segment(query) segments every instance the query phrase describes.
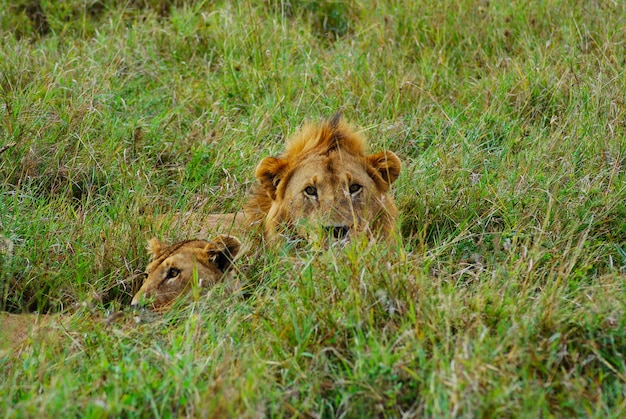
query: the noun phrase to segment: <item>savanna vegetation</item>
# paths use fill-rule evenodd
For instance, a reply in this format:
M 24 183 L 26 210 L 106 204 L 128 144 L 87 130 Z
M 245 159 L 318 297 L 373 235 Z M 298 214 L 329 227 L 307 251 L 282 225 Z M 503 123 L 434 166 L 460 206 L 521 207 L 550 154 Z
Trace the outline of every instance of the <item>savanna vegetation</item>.
M 622 417 L 626 410 L 626 3 L 612 0 L 580 1 L 356 1 L 0 0 L 0 311 L 60 315 L 64 319 L 0 352 L 0 412 L 6 417 L 130 416 L 495 417 Z M 401 243 L 393 246 L 360 240 L 322 252 L 254 245 L 234 270 L 242 291 L 216 286 L 206 295 L 196 292 L 164 314 L 135 320 L 128 306 L 148 259 L 144 242 L 153 235 L 170 241 L 189 238 L 200 226 L 175 220 L 153 223 L 160 215 L 193 210 L 201 214 L 241 209 L 261 158 L 281 152 L 284 140 L 306 120 L 330 117 L 338 110 L 364 130 L 372 150 L 391 149 L 402 158 L 403 170 L 393 189 L 400 212 Z M 119 322 L 109 315 L 122 310 Z

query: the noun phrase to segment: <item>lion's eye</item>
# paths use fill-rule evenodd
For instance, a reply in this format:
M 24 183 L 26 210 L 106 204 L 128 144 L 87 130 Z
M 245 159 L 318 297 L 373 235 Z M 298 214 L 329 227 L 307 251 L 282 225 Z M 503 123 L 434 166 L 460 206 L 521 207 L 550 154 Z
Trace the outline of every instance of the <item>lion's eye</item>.
M 362 190 L 362 186 L 358 184 L 353 184 L 349 186 L 349 191 L 351 194 L 355 194 L 361 191 Z
M 170 268 L 167 273 L 166 279 L 169 279 L 174 278 L 178 276 L 180 272 L 180 270 L 175 268 Z
M 307 196 L 312 197 L 317 197 L 317 190 L 316 188 L 312 186 L 309 186 L 304 189 L 304 192 Z

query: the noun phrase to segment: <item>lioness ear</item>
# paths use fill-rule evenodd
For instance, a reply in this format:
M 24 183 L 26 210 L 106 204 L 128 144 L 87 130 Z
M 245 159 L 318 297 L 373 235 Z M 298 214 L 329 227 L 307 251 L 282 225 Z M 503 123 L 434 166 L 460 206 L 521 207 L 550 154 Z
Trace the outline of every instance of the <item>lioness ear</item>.
M 378 172 L 384 181 L 390 186 L 398 177 L 401 169 L 401 161 L 392 151 L 384 151 L 368 156 L 368 161 Z
M 281 180 L 283 174 L 289 163 L 284 159 L 272 157 L 267 157 L 261 161 L 258 167 L 257 167 L 255 175 L 261 186 L 272 200 L 276 200 L 276 189 Z
M 150 256 L 150 259 L 153 260 L 155 259 L 162 253 L 163 249 L 167 248 L 168 246 L 166 243 L 162 242 L 156 238 L 153 238 L 148 240 L 147 245 L 147 250 Z
M 239 252 L 241 248 L 241 241 L 235 237 L 226 235 L 219 235 L 210 243 L 204 248 L 209 260 L 216 264 L 219 270 L 223 272 L 227 270 L 231 265 L 235 257 Z

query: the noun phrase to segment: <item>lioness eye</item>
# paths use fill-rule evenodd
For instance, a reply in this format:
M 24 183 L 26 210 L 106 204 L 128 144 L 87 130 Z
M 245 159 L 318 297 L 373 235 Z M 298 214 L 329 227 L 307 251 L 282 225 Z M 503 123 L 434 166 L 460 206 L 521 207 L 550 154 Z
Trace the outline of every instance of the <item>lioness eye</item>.
M 178 276 L 180 272 L 180 270 L 175 268 L 170 268 L 167 273 L 167 275 L 166 279 L 169 279 L 174 278 Z
M 358 193 L 362 188 L 362 186 L 358 184 L 353 184 L 349 186 L 349 192 L 352 194 Z
M 304 193 L 309 196 L 314 197 L 318 196 L 317 195 L 317 191 L 316 188 L 312 186 L 309 186 L 304 189 Z

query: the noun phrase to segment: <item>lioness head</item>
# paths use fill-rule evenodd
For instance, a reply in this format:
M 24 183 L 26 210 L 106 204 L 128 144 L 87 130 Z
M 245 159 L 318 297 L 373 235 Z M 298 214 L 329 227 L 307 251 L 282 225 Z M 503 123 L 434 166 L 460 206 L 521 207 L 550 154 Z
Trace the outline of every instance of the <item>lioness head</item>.
M 264 220 L 264 230 L 266 237 L 271 238 L 281 234 L 290 237 L 305 238 L 308 242 L 323 240 L 327 238 L 342 240 L 360 232 L 387 236 L 394 227 L 398 209 L 389 193 L 391 184 L 398 178 L 402 163 L 394 153 L 385 151 L 370 155 L 365 154 L 366 140 L 337 115 L 330 120 L 319 124 L 307 124 L 287 142 L 285 152 L 277 157 L 268 157 L 261 161 L 256 170 L 257 184 L 247 205 L 247 211 Z
M 144 300 L 151 300 L 151 308 L 155 310 L 161 310 L 168 307 L 177 296 L 188 290 L 196 277 L 199 285 L 205 287 L 213 285 L 220 281 L 241 248 L 241 243 L 237 238 L 220 234 L 213 241 L 197 240 L 183 241 L 170 246 L 154 238 L 148 241 L 148 250 L 151 258 L 146 270 L 147 276 L 140 289 L 132 299 L 131 306 L 137 306 Z

